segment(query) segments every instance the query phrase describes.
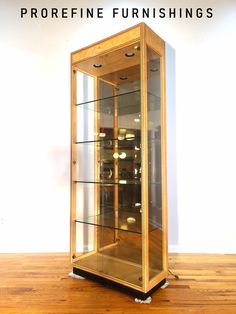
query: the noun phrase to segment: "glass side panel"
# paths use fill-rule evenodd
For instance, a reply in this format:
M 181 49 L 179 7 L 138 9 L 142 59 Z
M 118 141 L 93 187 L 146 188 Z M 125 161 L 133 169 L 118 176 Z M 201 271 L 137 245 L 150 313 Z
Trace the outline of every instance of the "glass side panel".
M 77 109 L 77 113 L 76 120 L 77 121 L 76 126 L 77 132 L 76 136 L 76 140 L 80 140 L 82 141 L 88 139 L 94 139 L 94 128 L 95 116 L 93 111 L 89 110 Z M 76 74 L 77 87 L 76 92 L 76 103 L 81 103 L 86 102 L 89 100 L 94 99 L 94 78 L 92 77 L 77 71 Z
M 76 255 L 79 259 L 74 263 L 79 267 L 83 268 L 88 271 L 94 271 L 98 273 L 105 274 L 132 284 L 140 287 L 142 284 L 142 257 L 141 234 L 126 232 L 121 230 L 117 233 L 113 230 L 109 228 L 91 226 L 78 223 L 77 226 L 77 234 L 81 234 L 80 241 L 80 246 L 78 246 Z M 93 234 L 93 241 L 88 245 L 88 238 Z
M 149 183 L 148 194 L 149 195 L 148 204 L 149 224 L 152 224 L 158 227 L 153 230 L 149 228 L 149 260 L 150 266 L 149 279 L 151 279 L 155 273 L 162 270 L 162 239 L 163 235 L 162 228 L 162 197 L 161 174 L 161 121 L 160 98 L 161 94 L 160 75 L 160 57 L 148 47 L 148 58 L 147 67 L 148 79 L 147 83 L 148 97 L 148 160 L 149 167 L 148 172 Z

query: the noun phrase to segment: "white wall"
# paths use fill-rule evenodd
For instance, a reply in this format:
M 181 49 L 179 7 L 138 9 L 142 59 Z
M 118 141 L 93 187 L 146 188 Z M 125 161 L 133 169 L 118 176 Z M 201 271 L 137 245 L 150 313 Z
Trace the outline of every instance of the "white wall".
M 114 22 L 110 17 L 98 20 L 41 20 L 19 19 L 19 7 L 82 6 L 96 7 L 98 1 L 39 1 L 25 1 L 0 1 L 0 141 L 1 145 L 0 164 L 0 252 L 19 252 L 68 251 L 69 243 L 69 178 L 70 86 L 69 53 L 77 49 L 142 21 L 137 19 L 118 19 Z M 214 19 L 150 19 L 144 21 L 150 26 L 174 48 L 176 70 L 176 95 L 169 95 L 168 113 L 169 129 L 169 143 L 176 143 L 176 160 L 174 155 L 175 147 L 169 146 L 169 168 L 173 173 L 173 177 L 169 172 L 170 184 L 169 190 L 170 218 L 169 236 L 171 250 L 190 252 L 236 252 L 236 230 L 235 226 L 236 210 L 235 185 L 236 171 L 235 124 L 236 104 L 235 94 L 236 52 L 236 2 L 232 0 L 187 0 L 179 2 L 174 0 L 151 1 L 147 0 L 144 7 L 177 7 L 178 2 L 183 7 L 214 7 Z M 127 1 L 116 1 L 100 0 L 99 5 L 105 7 L 105 14 L 112 7 L 127 7 Z M 143 1 L 129 1 L 129 7 L 143 7 Z M 171 103 L 176 97 L 176 110 L 170 111 Z M 176 121 L 176 139 L 174 136 L 173 127 Z M 175 173 L 175 163 L 177 167 L 177 177 Z

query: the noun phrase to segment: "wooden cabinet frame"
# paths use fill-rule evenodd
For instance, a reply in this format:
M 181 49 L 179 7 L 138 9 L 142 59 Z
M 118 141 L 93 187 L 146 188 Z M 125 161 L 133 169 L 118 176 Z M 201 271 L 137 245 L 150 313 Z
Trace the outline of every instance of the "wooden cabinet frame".
M 103 40 L 87 47 L 76 51 L 71 54 L 71 184 L 71 208 L 70 231 L 70 251 L 71 261 L 74 272 L 85 276 L 106 279 L 130 289 L 131 292 L 143 298 L 149 295 L 164 282 L 168 274 L 168 241 L 167 236 L 168 232 L 167 223 L 167 178 L 166 155 L 166 116 L 165 93 L 165 42 L 144 23 L 141 23 L 137 25 Z M 77 118 L 76 109 L 76 70 L 94 77 L 94 100 L 99 98 L 99 86 L 98 82 L 99 70 L 95 68 L 87 69 L 88 61 L 92 59 L 95 61 L 100 57 L 106 55 L 107 59 L 111 53 L 128 46 L 136 43 L 138 40 L 140 44 L 140 53 L 141 111 L 141 138 L 142 152 L 141 159 L 142 167 L 141 186 L 142 208 L 142 228 L 141 232 L 142 242 L 142 286 L 138 287 L 131 283 L 129 284 L 123 280 L 110 276 L 94 270 L 92 271 L 75 263 L 81 258 L 76 255 L 76 197 L 75 166 L 77 161 L 76 150 Z M 160 76 L 161 86 L 160 90 L 161 94 L 161 148 L 162 212 L 162 259 L 163 270 L 149 281 L 149 236 L 148 197 L 148 143 L 147 130 L 148 126 L 147 97 L 147 51 L 148 47 L 160 56 L 161 71 Z M 99 186 L 95 188 L 94 200 L 95 212 L 98 213 Z M 99 130 L 99 113 L 95 113 L 94 126 L 95 130 Z M 98 159 L 98 152 L 95 150 L 94 155 L 95 165 Z M 96 233 L 95 231 L 94 242 L 96 247 L 98 246 Z M 116 84 L 110 81 L 109 83 L 114 85 L 114 94 Z M 95 166 L 95 176 L 98 170 Z M 106 70 L 104 69 L 103 75 L 106 75 Z

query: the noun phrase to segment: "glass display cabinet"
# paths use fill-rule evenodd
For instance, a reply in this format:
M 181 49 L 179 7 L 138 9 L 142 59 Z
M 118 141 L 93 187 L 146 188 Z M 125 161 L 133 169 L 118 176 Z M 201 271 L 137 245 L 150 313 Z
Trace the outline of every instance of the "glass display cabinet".
M 166 173 L 165 86 L 165 42 L 143 23 L 141 23 L 120 33 L 72 53 L 71 58 L 71 249 L 71 260 L 74 274 L 104 282 L 125 289 L 139 298 L 145 299 L 156 289 L 164 284 L 168 273 L 167 248 L 167 206 Z

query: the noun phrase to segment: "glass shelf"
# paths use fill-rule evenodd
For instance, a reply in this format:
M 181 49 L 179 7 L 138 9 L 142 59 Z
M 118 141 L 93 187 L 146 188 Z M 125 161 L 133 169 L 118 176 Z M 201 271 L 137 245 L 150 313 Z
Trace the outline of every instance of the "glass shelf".
M 80 103 L 76 104 L 77 107 L 83 107 L 93 111 L 100 112 L 113 115 L 114 109 L 114 98 L 117 98 L 119 115 L 131 114 L 135 112 L 140 112 L 140 90 L 135 90 L 130 92 L 119 94 L 112 96 L 101 98 Z M 148 92 L 148 97 L 149 111 L 156 110 L 157 108 L 157 103 L 160 109 L 160 97 L 152 93 Z
M 75 141 L 74 145 L 75 144 L 79 146 L 83 144 L 86 145 L 95 145 L 92 147 L 97 148 L 110 148 L 110 149 L 114 148 L 114 143 L 117 142 L 119 148 L 127 148 L 134 149 L 138 151 L 141 147 L 141 141 L 140 134 L 139 130 L 126 130 L 126 134 L 128 134 L 128 138 L 124 137 L 127 135 L 124 135 L 122 139 L 122 137 L 118 138 L 113 138 L 109 133 L 106 138 L 102 138 L 98 135 L 100 134 L 94 136 L 94 139 L 91 139 L 83 141 Z M 153 143 L 157 144 L 161 144 L 161 139 L 159 138 L 150 138 L 148 141 L 148 146 L 154 145 L 153 144 Z M 107 130 L 104 131 L 108 133 Z M 103 132 L 102 134 L 107 134 Z M 118 132 L 120 131 L 119 129 Z
M 134 180 L 130 179 L 115 179 L 109 180 L 110 179 L 106 180 L 88 181 L 76 180 L 73 182 L 78 183 L 90 183 L 94 184 L 109 185 L 113 185 L 117 184 L 124 185 L 140 185 L 141 183 L 141 179 Z
M 94 147 L 106 147 L 110 148 L 114 147 L 114 142 L 118 142 L 119 147 L 133 147 L 137 144 L 140 144 L 140 136 L 136 136 L 135 131 L 133 131 L 132 137 L 126 138 L 124 134 L 124 138 L 109 138 L 103 139 L 95 137 L 95 139 L 93 140 L 79 141 L 77 141 L 74 143 L 79 145 L 82 144 L 92 144 L 97 145 Z M 129 132 L 128 130 L 127 134 Z
M 87 224 L 97 226 L 105 227 L 113 229 L 121 230 L 129 232 L 137 233 L 141 234 L 142 233 L 141 222 L 141 213 L 125 211 L 118 211 L 117 213 L 117 217 L 115 217 L 115 212 L 113 211 L 108 211 L 110 212 L 100 213 L 102 214 L 76 219 L 75 221 L 79 223 Z M 149 220 L 149 232 L 156 230 L 160 226 L 152 224 Z
M 100 101 L 109 101 L 111 98 L 112 100 L 116 97 L 130 97 L 128 96 L 136 93 L 141 91 L 140 90 L 139 88 L 138 90 L 136 90 L 125 93 L 115 95 L 101 98 L 93 100 L 86 101 L 81 103 L 76 104 L 76 106 L 84 105 Z
M 129 92 L 106 97 L 93 100 L 91 100 L 83 102 L 76 104 L 76 106 L 78 106 L 92 103 L 100 101 L 104 101 L 112 99 L 112 100 L 116 97 L 130 97 L 128 96 L 136 93 L 140 93 L 140 89 L 139 89 L 137 90 L 136 90 Z M 160 97 L 150 92 L 148 92 L 148 97 L 150 97 L 150 101 L 152 98 L 156 100 L 160 100 Z
M 102 115 L 102 119 L 104 116 L 109 122 L 109 119 L 113 118 L 114 114 L 114 99 L 117 99 L 117 109 L 119 117 L 134 114 L 140 114 L 140 90 L 130 92 L 116 95 L 99 99 L 97 99 L 76 104 L 77 109 L 80 113 L 80 115 L 85 111 L 97 112 Z
M 90 183 L 94 184 L 109 185 L 119 184 L 126 185 L 140 185 L 141 183 L 141 179 L 132 180 L 122 179 L 113 179 L 115 180 L 110 180 L 92 181 L 88 181 L 76 180 L 73 182 L 78 183 Z M 163 184 L 159 181 L 157 182 L 149 182 L 149 184 L 154 185 L 159 185 Z
M 135 135 L 132 139 L 123 138 L 122 140 L 118 138 L 108 138 L 104 139 L 96 138 L 94 140 L 76 141 L 75 144 L 97 144 L 97 148 L 98 147 L 104 146 L 111 147 L 111 143 L 110 142 L 118 141 L 119 143 L 119 147 L 128 146 L 132 145 L 131 144 L 135 145 L 136 144 L 140 145 L 141 140 L 140 137 L 137 137 L 136 139 Z M 158 138 L 148 139 L 148 144 L 149 146 L 153 144 L 151 143 L 155 143 L 160 144 L 161 142 L 162 141 Z

